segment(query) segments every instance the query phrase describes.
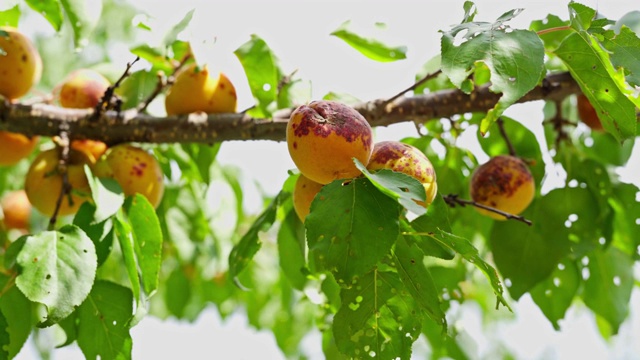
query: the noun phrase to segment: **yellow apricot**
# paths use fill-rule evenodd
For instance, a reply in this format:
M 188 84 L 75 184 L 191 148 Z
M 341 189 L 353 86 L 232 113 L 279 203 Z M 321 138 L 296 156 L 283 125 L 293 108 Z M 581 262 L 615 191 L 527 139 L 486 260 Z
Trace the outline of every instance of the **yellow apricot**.
M 16 29 L 11 27 L 0 27 L 6 34 L 0 34 L 0 48 L 3 52 L 0 56 L 0 94 L 10 100 L 19 98 L 27 94 L 30 90 L 40 79 L 42 71 L 42 62 L 39 53 L 31 41 L 23 34 Z
M 365 118 L 352 107 L 338 102 L 321 100 L 300 106 L 293 111 L 287 124 L 286 137 L 291 158 L 303 175 L 312 180 L 321 184 L 327 184 L 335 179 L 353 178 L 361 174 L 353 162 L 354 157 L 366 166 L 371 156 L 373 144 L 373 135 L 371 127 Z
M 162 170 L 157 160 L 154 156 L 143 149 L 129 144 L 120 144 L 109 149 L 101 158 L 96 165 L 94 174 L 99 177 L 112 178 L 116 180 L 121 187 L 124 194 L 128 196 L 138 193 L 146 197 L 151 204 L 156 208 L 159 204 L 164 193 L 164 179 Z
M 24 190 L 16 190 L 7 193 L 0 201 L 0 206 L 4 215 L 3 223 L 5 229 L 17 229 L 26 232 L 28 231 L 29 227 L 31 212 L 32 207 Z
M 14 165 L 22 159 L 30 155 L 37 145 L 40 137 L 35 136 L 30 138 L 22 134 L 0 131 L 0 166 L 5 166 Z
M 54 213 L 57 202 L 62 190 L 63 179 L 58 170 L 60 158 L 60 151 L 57 147 L 40 153 L 33 161 L 27 173 L 24 188 L 30 202 L 39 212 L 46 216 L 51 217 Z M 84 168 L 84 164 L 91 165 L 91 160 L 85 153 L 71 149 L 69 155 L 69 161 L 67 167 L 68 184 L 71 188 L 69 194 L 63 196 L 58 215 L 62 216 L 75 214 L 78 210 L 82 203 L 91 199 L 91 192 Z
M 293 194 L 293 201 L 294 209 L 300 220 L 304 222 L 306 217 L 310 212 L 310 207 L 313 200 L 317 194 L 324 185 L 318 183 L 311 180 L 300 174 L 295 184 Z
M 61 83 L 57 85 L 56 89 L 58 101 L 63 108 L 90 108 L 94 107 L 99 103 L 110 84 L 109 80 L 97 71 L 89 69 L 79 69 L 72 72 L 63 79 Z
M 220 72 L 212 76 L 207 66 L 199 67 L 195 64 L 191 64 L 178 72 L 174 82 L 169 89 L 165 98 L 165 108 L 168 115 L 175 115 L 186 114 L 194 112 L 215 113 L 231 113 L 236 111 L 237 107 L 237 98 L 235 87 L 224 73 Z
M 519 214 L 527 208 L 532 201 L 535 194 L 535 186 L 534 179 L 528 167 L 524 161 L 514 156 L 506 155 L 501 155 L 492 158 L 486 163 L 476 168 L 472 175 L 470 183 L 470 193 L 473 200 L 480 204 L 494 208 L 513 215 Z M 479 212 L 497 220 L 507 220 L 504 216 L 487 210 L 475 207 Z
M 375 144 L 371 158 L 367 167 L 368 170 L 388 169 L 408 175 L 416 179 L 422 183 L 426 194 L 426 202 L 415 201 L 420 205 L 425 207 L 432 203 L 437 193 L 437 182 L 435 170 L 432 164 L 425 154 L 415 147 L 398 141 L 382 141 Z

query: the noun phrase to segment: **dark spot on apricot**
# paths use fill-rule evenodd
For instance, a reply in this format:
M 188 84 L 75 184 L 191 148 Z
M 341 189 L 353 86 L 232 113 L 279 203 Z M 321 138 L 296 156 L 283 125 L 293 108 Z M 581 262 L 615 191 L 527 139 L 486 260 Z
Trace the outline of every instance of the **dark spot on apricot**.
M 294 141 L 293 144 L 293 148 L 296 149 L 297 149 L 297 142 Z
M 353 142 L 360 139 L 368 150 L 372 144 L 372 133 L 371 128 L 366 119 L 354 109 L 338 102 L 330 101 L 315 101 L 307 105 L 303 105 L 297 108 L 292 114 L 292 118 L 299 116 L 300 121 L 299 126 L 294 128 L 294 135 L 298 137 L 305 136 L 313 132 L 316 136 L 323 137 L 327 137 L 332 134 L 343 137 L 348 142 Z

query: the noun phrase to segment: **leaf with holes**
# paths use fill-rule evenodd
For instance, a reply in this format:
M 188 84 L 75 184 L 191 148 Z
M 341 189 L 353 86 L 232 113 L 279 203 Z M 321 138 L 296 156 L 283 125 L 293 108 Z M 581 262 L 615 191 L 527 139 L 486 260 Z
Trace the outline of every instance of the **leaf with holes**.
M 491 70 L 491 91 L 503 94 L 495 107 L 487 112 L 486 117 L 482 120 L 480 130 L 482 134 L 486 133 L 490 127 L 505 110 L 537 85 L 544 74 L 544 47 L 542 42 L 535 32 L 527 30 L 512 29 L 504 23 L 519 14 L 522 9 L 517 9 L 506 13 L 493 23 L 479 22 L 469 22 L 458 25 L 442 35 L 441 44 L 442 70 L 458 88 L 471 90 L 469 76 L 477 62 L 483 62 Z
M 632 30 L 627 27 L 622 27 L 616 36 L 604 42 L 604 46 L 610 51 L 611 61 L 614 67 L 618 68 L 622 67 L 626 70 L 626 74 L 625 78 L 630 85 L 635 86 L 640 86 L 640 39 Z
M 316 261 L 321 270 L 332 271 L 339 283 L 351 283 L 353 278 L 369 272 L 378 261 L 389 252 L 399 233 L 399 224 L 400 208 L 396 201 L 382 193 L 367 178 L 357 178 L 349 181 L 338 180 L 324 186 L 316 196 L 311 206 L 311 213 L 307 216 L 305 223 L 310 254 Z
M 397 273 L 380 271 L 376 269 L 359 278 L 350 288 L 341 290 L 342 305 L 334 317 L 333 330 L 337 347 L 343 353 L 354 358 L 363 358 L 368 357 L 386 359 L 409 359 L 411 355 L 411 348 L 413 343 L 420 335 L 422 319 L 420 310 L 412 297 L 408 295 Z
M 77 343 L 87 359 L 131 359 L 132 342 L 128 322 L 132 318 L 133 306 L 133 297 L 130 289 L 107 281 L 98 280 L 85 301 L 78 309 Z
M 73 225 L 65 225 L 57 231 L 47 231 L 34 235 L 29 236 L 17 257 L 17 264 L 21 270 L 16 279 L 16 285 L 29 300 L 44 304 L 47 309 L 47 314 L 38 326 L 46 327 L 56 323 L 70 314 L 79 306 L 89 293 L 94 282 L 97 265 L 97 258 L 94 245 L 90 238 L 80 229 Z
M 636 99 L 625 83 L 624 74 L 616 70 L 611 63 L 608 53 L 600 45 L 593 36 L 585 32 L 568 35 L 555 52 L 568 68 L 572 76 L 578 83 L 583 92 L 596 110 L 605 130 L 610 133 L 620 142 L 636 136 L 636 107 L 640 105 L 640 100 Z
M 571 261 L 565 260 L 559 264 L 550 276 L 543 281 L 537 284 L 530 292 L 532 298 L 546 317 L 552 324 L 555 330 L 561 330 L 558 321 L 563 319 L 575 296 L 581 282 L 580 273 L 575 263 Z
M 373 38 L 368 38 L 357 34 L 350 29 L 350 21 L 347 21 L 339 26 L 339 28 L 332 32 L 331 35 L 338 37 L 363 55 L 370 59 L 381 62 L 390 62 L 405 59 L 407 50 L 406 46 L 396 46 L 394 47 L 386 45 L 380 41 Z
M 593 252 L 588 256 L 589 263 L 587 268 L 589 276 L 584 283 L 584 290 L 582 294 L 582 298 L 587 306 L 597 314 L 603 317 L 612 327 L 613 334 L 617 334 L 619 327 L 628 315 L 630 298 L 634 283 L 633 268 L 634 263 L 630 256 L 613 247 L 609 247 L 605 250 L 601 249 Z

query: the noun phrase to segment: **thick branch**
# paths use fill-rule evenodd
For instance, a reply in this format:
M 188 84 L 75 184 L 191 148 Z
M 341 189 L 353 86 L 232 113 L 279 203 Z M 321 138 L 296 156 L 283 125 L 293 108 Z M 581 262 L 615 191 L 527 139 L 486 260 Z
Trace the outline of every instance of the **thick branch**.
M 172 116 L 160 118 L 141 113 L 134 109 L 121 112 L 109 111 L 102 113 L 97 119 L 93 119 L 94 110 L 66 109 L 50 105 L 40 104 L 28 105 L 0 100 L 0 130 L 22 133 L 29 136 L 56 136 L 67 126 L 70 139 L 88 139 L 101 140 L 109 144 L 128 142 L 165 143 L 179 142 L 184 143 L 191 142 L 210 143 L 233 140 L 267 140 L 284 141 L 286 126 L 291 109 L 282 110 L 276 113 L 272 119 L 257 119 L 241 113 L 235 114 L 191 114 L 187 116 Z M 480 87 L 469 95 L 457 90 L 446 90 L 415 96 L 400 98 L 386 105 L 386 100 L 376 100 L 360 104 L 355 107 L 374 126 L 385 126 L 406 121 L 423 122 L 433 119 L 444 118 L 463 113 L 486 111 L 492 108 L 499 99 L 500 95 L 493 93 L 486 87 Z M 558 100 L 580 91 L 578 86 L 567 72 L 547 76 L 542 85 L 535 88 L 518 101 L 523 102 L 539 100 Z

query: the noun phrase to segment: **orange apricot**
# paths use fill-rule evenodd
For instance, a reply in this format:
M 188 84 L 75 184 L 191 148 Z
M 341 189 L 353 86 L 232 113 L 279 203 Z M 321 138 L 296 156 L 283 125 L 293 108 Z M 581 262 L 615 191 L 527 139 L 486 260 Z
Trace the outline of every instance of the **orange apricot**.
M 30 155 L 37 145 L 40 137 L 35 136 L 30 138 L 21 134 L 4 131 L 0 131 L 0 166 L 5 166 L 14 165 L 22 159 Z
M 311 180 L 300 174 L 295 184 L 293 194 L 293 201 L 294 209 L 300 220 L 304 222 L 306 217 L 310 212 L 311 203 L 317 194 L 324 185 L 318 183 Z
M 19 98 L 23 96 L 29 92 L 33 86 L 39 82 L 42 71 L 42 61 L 37 50 L 30 39 L 13 27 L 0 27 L 0 31 L 5 32 L 0 34 L 0 49 L 2 49 L 0 56 L 0 94 L 6 98 L 11 100 Z
M 15 190 L 5 194 L 0 202 L 0 207 L 2 210 L 4 216 L 3 223 L 5 229 L 16 229 L 21 230 L 24 232 L 28 232 L 32 207 L 24 190 Z

